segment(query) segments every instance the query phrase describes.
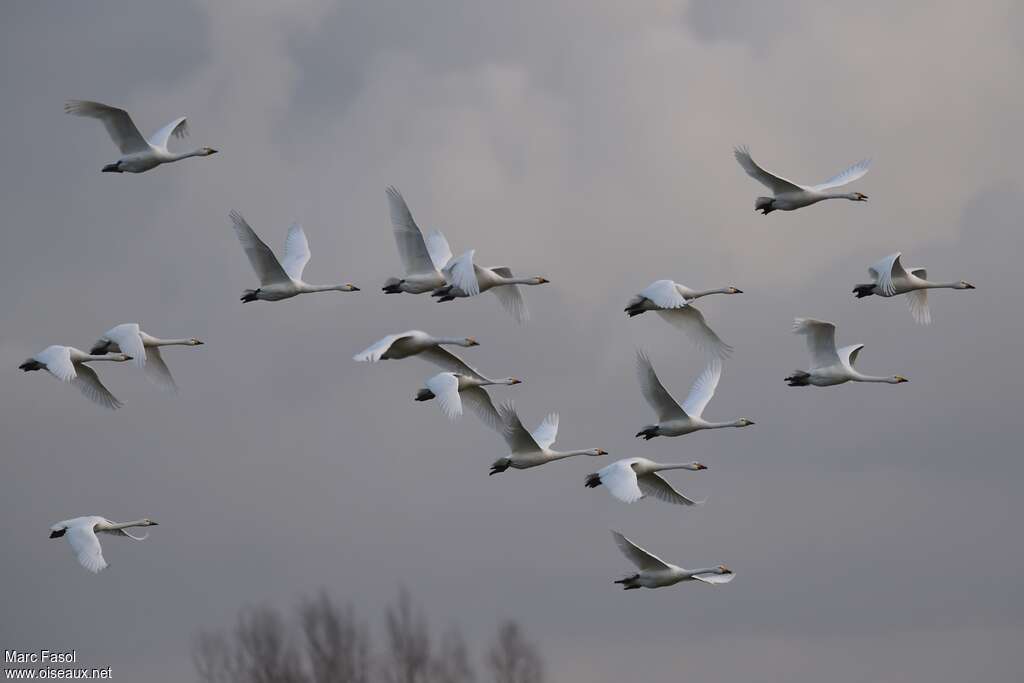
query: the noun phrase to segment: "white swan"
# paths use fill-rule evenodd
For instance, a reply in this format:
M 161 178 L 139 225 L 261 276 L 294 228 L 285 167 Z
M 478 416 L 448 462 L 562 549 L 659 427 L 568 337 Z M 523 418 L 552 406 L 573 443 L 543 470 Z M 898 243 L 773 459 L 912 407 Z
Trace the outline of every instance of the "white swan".
M 286 238 L 283 262 L 279 262 L 271 250 L 255 233 L 239 212 L 231 211 L 229 215 L 238 238 L 250 262 L 260 281 L 260 287 L 254 290 L 245 290 L 240 300 L 244 303 L 258 300 L 267 301 L 277 301 L 290 298 L 303 293 L 330 291 L 351 292 L 360 290 L 353 283 L 330 285 L 311 285 L 301 279 L 304 270 L 311 257 L 308 241 L 302 227 L 296 224 L 291 225 Z
M 218 153 L 214 148 L 202 147 L 190 152 L 176 153 L 168 151 L 168 143 L 171 136 L 182 138 L 189 134 L 186 117 L 176 119 L 154 133 L 148 140 L 142 136 L 129 114 L 125 110 L 93 101 L 70 100 L 65 103 L 65 113 L 98 119 L 102 122 L 111 138 L 123 155 L 117 162 L 104 166 L 102 172 L 140 173 L 164 164 L 191 157 L 203 157 Z
M 144 369 L 147 377 L 163 390 L 177 392 L 177 386 L 161 354 L 160 347 L 167 346 L 197 346 L 205 343 L 196 338 L 166 339 L 154 337 L 141 330 L 137 323 L 124 323 L 116 326 L 107 331 L 97 341 L 90 350 L 91 355 L 100 355 L 110 353 L 124 352 L 131 356 L 135 365 Z
M 901 262 L 901 253 L 897 252 L 886 257 L 869 267 L 868 271 L 874 281 L 872 283 L 855 285 L 853 292 L 858 299 L 873 295 L 888 297 L 906 294 L 911 315 L 918 324 L 927 325 L 931 323 L 931 316 L 929 307 L 927 290 L 943 288 L 960 290 L 975 289 L 974 285 L 962 280 L 954 282 L 943 283 L 927 281 L 927 270 L 921 267 L 905 268 Z
M 713 422 L 703 419 L 702 414 L 707 405 L 713 397 L 721 376 L 722 365 L 720 361 L 714 359 L 698 377 L 692 386 L 688 396 L 682 405 L 677 402 L 661 383 L 649 359 L 643 351 L 637 351 L 637 373 L 643 396 L 657 415 L 658 420 L 657 424 L 645 426 L 636 436 L 648 440 L 660 436 L 673 437 L 687 434 L 700 430 L 734 427 L 745 427 L 755 424 L 751 419 L 743 418 L 726 422 Z
M 516 277 L 508 267 L 485 267 L 476 265 L 473 260 L 476 250 L 470 250 L 460 256 L 451 260 L 442 271 L 447 284 L 431 294 L 441 302 L 449 301 L 459 298 L 467 298 L 489 291 L 493 292 L 504 309 L 520 323 L 525 323 L 529 318 L 529 312 L 517 285 L 533 286 L 549 283 L 548 279 L 539 276 L 527 277 Z
M 727 358 L 734 349 L 724 342 L 707 324 L 703 314 L 691 304 L 696 299 L 713 294 L 739 294 L 743 291 L 733 286 L 718 289 L 702 290 L 694 290 L 667 279 L 654 282 L 631 299 L 624 310 L 630 318 L 648 311 L 655 311 L 665 320 L 682 331 L 700 348 L 712 357 Z
M 18 368 L 26 372 L 46 369 L 51 375 L 64 382 L 72 383 L 88 399 L 99 405 L 112 410 L 120 408 L 124 405 L 103 385 L 95 371 L 84 363 L 99 361 L 123 362 L 132 360 L 132 356 L 122 353 L 99 355 L 88 354 L 74 347 L 56 345 L 52 345 L 22 363 Z
M 97 573 L 109 566 L 102 555 L 102 549 L 96 533 L 106 533 L 125 537 L 135 540 L 145 540 L 149 535 L 135 536 L 125 530 L 129 528 L 154 526 L 158 523 L 147 518 L 129 522 L 116 523 L 100 516 L 84 516 L 58 522 L 50 527 L 50 539 L 66 536 L 80 564 L 90 572 Z
M 405 332 L 386 336 L 369 347 L 353 356 L 354 361 L 375 363 L 381 360 L 402 359 L 417 355 L 443 369 L 457 373 L 464 371 L 469 366 L 457 356 L 443 348 L 442 345 L 455 345 L 465 347 L 479 346 L 479 342 L 471 337 L 435 337 L 419 330 L 410 330 Z
M 415 396 L 415 401 L 426 401 L 437 398 L 440 409 L 449 419 L 454 420 L 462 415 L 464 402 L 487 425 L 496 430 L 501 429 L 501 419 L 483 386 L 502 385 L 510 386 L 520 384 L 521 380 L 514 377 L 491 379 L 484 376 L 474 369 L 467 365 L 464 372 L 441 372 L 428 379 L 425 388 L 420 389 Z
M 497 408 L 503 424 L 502 435 L 510 450 L 510 455 L 499 459 L 492 464 L 490 475 L 503 472 L 510 467 L 517 469 L 525 469 L 542 465 L 557 460 L 580 455 L 595 456 L 607 455 L 607 451 L 600 449 L 587 449 L 568 451 L 558 451 L 551 449 L 557 437 L 559 422 L 558 414 L 553 413 L 548 415 L 532 433 L 526 430 L 519 417 L 512 402 L 506 402 Z
M 595 488 L 603 484 L 616 499 L 628 503 L 633 503 L 644 497 L 651 496 L 666 502 L 687 506 L 702 504 L 705 501 L 694 501 L 679 492 L 657 473 L 664 470 L 683 469 L 698 471 L 708 469 L 703 463 L 696 462 L 681 464 L 661 464 L 645 458 L 628 458 L 617 461 L 586 477 L 585 484 L 588 488 Z
M 715 585 L 728 583 L 735 578 L 734 572 L 724 565 L 708 568 L 688 570 L 666 562 L 633 543 L 618 531 L 611 531 L 619 550 L 641 571 L 614 582 L 622 585 L 625 590 L 641 588 L 654 588 L 670 586 L 683 581 L 697 581 L 707 584 Z
M 793 325 L 794 334 L 806 336 L 808 350 L 811 355 L 811 368 L 807 371 L 798 370 L 785 379 L 789 386 L 833 386 L 850 381 L 859 382 L 874 382 L 896 384 L 907 382 L 905 377 L 898 375 L 883 377 L 862 374 L 853 367 L 864 344 L 850 345 L 837 350 L 835 339 L 836 326 L 832 323 L 808 318 L 796 318 Z
M 403 292 L 418 294 L 433 291 L 445 285 L 445 278 L 441 271 L 451 259 L 452 255 L 447 240 L 439 230 L 433 230 L 425 236 L 415 221 L 407 204 L 398 190 L 389 186 L 386 191 L 394 237 L 406 274 L 403 278 L 392 277 L 387 279 L 382 289 L 386 293 L 399 293 Z
M 734 149 L 734 156 L 748 175 L 770 189 L 775 197 L 757 197 L 755 204 L 755 211 L 762 211 L 764 216 L 775 210 L 790 211 L 811 205 L 826 199 L 847 199 L 853 201 L 867 201 L 867 195 L 857 192 L 845 193 L 829 192 L 831 189 L 845 185 L 858 179 L 867 173 L 871 160 L 864 159 L 826 181 L 816 185 L 800 185 L 765 170 L 754 162 L 745 146 Z

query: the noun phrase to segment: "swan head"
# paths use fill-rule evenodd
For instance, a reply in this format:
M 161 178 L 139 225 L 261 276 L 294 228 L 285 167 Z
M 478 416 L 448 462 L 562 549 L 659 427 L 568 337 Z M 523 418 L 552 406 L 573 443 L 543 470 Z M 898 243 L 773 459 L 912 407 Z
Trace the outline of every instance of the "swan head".
M 466 337 L 463 342 L 463 346 L 468 347 L 472 347 L 480 345 L 476 339 L 472 337 Z
M 695 471 L 707 470 L 709 468 L 701 462 L 695 462 L 691 464 L 692 469 Z
M 854 201 L 868 201 L 868 196 L 862 193 L 858 192 L 853 192 L 850 198 Z
M 202 147 L 199 151 L 199 156 L 209 156 L 218 153 L 218 150 L 210 147 Z
M 744 292 L 738 288 L 733 286 L 729 286 L 726 290 L 726 293 L 731 294 L 741 294 Z
M 976 289 L 975 286 L 965 281 L 961 280 L 958 284 L 957 289 Z
M 716 568 L 720 574 L 733 574 L 734 572 L 725 565 L 723 564 L 716 567 Z
M 199 338 L 192 338 L 188 340 L 188 345 L 189 345 L 193 346 L 204 345 L 204 342 L 198 339 Z
M 116 354 L 108 354 L 108 359 L 117 362 L 125 362 L 133 360 L 134 358 L 133 356 L 123 353 L 118 353 Z
M 352 283 L 346 283 L 340 287 L 339 291 L 349 292 L 362 291 L 357 286 Z
M 138 526 L 142 527 L 155 526 L 159 524 L 157 522 L 148 518 L 143 518 L 138 525 Z
M 514 377 L 508 377 L 510 378 L 506 378 L 505 383 L 508 385 L 517 385 L 522 383 L 522 380 L 519 379 Z
M 891 383 L 896 384 L 910 382 L 906 377 L 900 375 L 896 375 L 891 378 Z
M 747 418 L 741 418 L 735 421 L 735 425 L 738 427 L 743 427 L 750 426 L 756 424 L 755 422 Z
M 532 278 L 534 284 L 538 285 L 545 284 L 551 282 L 547 278 L 540 276 Z
M 598 448 L 596 449 L 591 449 L 585 452 L 586 455 L 593 456 L 601 456 L 606 455 L 609 453 L 602 449 Z

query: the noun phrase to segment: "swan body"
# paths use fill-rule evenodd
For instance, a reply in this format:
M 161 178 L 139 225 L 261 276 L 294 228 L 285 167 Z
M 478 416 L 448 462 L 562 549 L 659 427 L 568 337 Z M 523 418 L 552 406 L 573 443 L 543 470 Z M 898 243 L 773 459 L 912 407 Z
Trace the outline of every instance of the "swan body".
M 103 385 L 95 371 L 84 363 L 101 361 L 122 362 L 132 360 L 132 356 L 122 353 L 116 353 L 101 355 L 88 354 L 74 347 L 54 345 L 48 347 L 21 364 L 18 368 L 26 372 L 45 370 L 58 379 L 73 385 L 87 398 L 100 406 L 113 410 L 120 408 L 124 405 Z
M 873 295 L 887 298 L 905 294 L 912 317 L 918 324 L 927 325 L 931 323 L 931 316 L 928 301 L 928 290 L 940 288 L 962 290 L 975 289 L 975 286 L 963 280 L 945 283 L 928 281 L 927 270 L 921 267 L 905 268 L 901 261 L 902 253 L 896 252 L 871 265 L 868 270 L 873 282 L 865 284 L 857 284 L 852 291 L 858 299 Z
M 127 528 L 156 526 L 158 523 L 147 518 L 129 522 L 116 523 L 100 516 L 84 516 L 58 522 L 50 527 L 50 539 L 66 537 L 79 562 L 84 568 L 93 573 L 97 573 L 109 566 L 103 556 L 97 533 L 105 533 L 129 538 L 133 540 L 145 540 L 149 535 L 135 536 L 128 532 Z
M 230 215 L 235 232 L 250 262 L 260 281 L 260 287 L 254 290 L 245 290 L 241 299 L 242 303 L 256 301 L 277 301 L 291 298 L 300 294 L 327 291 L 353 292 L 360 290 L 353 283 L 330 285 L 312 285 L 302 280 L 302 274 L 311 257 L 308 241 L 302 227 L 297 224 L 290 226 L 286 240 L 283 261 L 278 261 L 270 248 L 259 238 L 240 213 L 231 210 Z
M 735 578 L 735 573 L 723 564 L 715 567 L 689 570 L 666 562 L 633 543 L 618 531 L 612 531 L 613 537 L 619 549 L 640 571 L 615 581 L 626 590 L 642 588 L 656 588 L 669 586 L 685 581 L 696 581 L 707 584 L 716 585 L 728 583 Z
M 715 294 L 742 294 L 742 290 L 731 286 L 723 288 L 707 290 L 694 290 L 668 279 L 654 282 L 632 298 L 624 310 L 630 318 L 650 311 L 656 312 L 666 321 L 681 331 L 708 355 L 722 359 L 727 358 L 734 349 L 724 342 L 708 325 L 703 315 L 693 304 L 696 299 Z
M 459 298 L 467 298 L 489 291 L 493 292 L 504 309 L 520 323 L 525 323 L 530 317 L 518 285 L 534 286 L 549 283 L 547 279 L 539 276 L 527 277 L 516 277 L 508 267 L 485 267 L 474 264 L 475 250 L 470 250 L 460 256 L 450 260 L 442 271 L 447 284 L 431 293 L 440 302 L 450 301 Z
M 65 103 L 65 113 L 97 119 L 102 122 L 112 140 L 118 147 L 122 155 L 118 161 L 103 167 L 102 172 L 126 173 L 142 173 L 160 165 L 192 157 L 203 157 L 215 154 L 218 150 L 208 147 L 202 147 L 189 152 L 177 153 L 169 151 L 168 144 L 171 137 L 184 138 L 188 133 L 187 118 L 180 117 L 158 130 L 148 139 L 144 138 L 127 112 L 119 108 L 93 101 L 70 100 Z
M 829 191 L 861 178 L 867 173 L 871 162 L 866 159 L 859 162 L 826 181 L 816 185 L 800 185 L 765 170 L 753 161 L 747 148 L 742 146 L 734 149 L 734 156 L 746 173 L 773 192 L 774 197 L 757 197 L 755 204 L 755 211 L 762 211 L 763 216 L 776 210 L 790 211 L 805 207 L 827 199 L 846 199 L 859 202 L 867 201 L 868 197 L 860 192 L 841 193 Z
M 637 352 L 637 373 L 643 395 L 647 402 L 656 413 L 659 421 L 655 424 L 646 426 L 635 436 L 648 440 L 661 436 L 670 437 L 679 436 L 702 430 L 732 427 L 744 427 L 756 424 L 751 420 L 743 418 L 727 422 L 714 422 L 706 420 L 702 417 L 704 409 L 713 397 L 721 376 L 722 364 L 716 359 L 709 364 L 694 383 L 686 400 L 680 405 L 662 385 L 649 359 L 641 350 Z
M 418 356 L 448 371 L 460 374 L 470 367 L 459 357 L 442 347 L 442 345 L 455 345 L 465 347 L 479 346 L 479 342 L 471 337 L 435 337 L 419 330 L 411 330 L 386 336 L 369 347 L 353 356 L 354 361 L 375 363 L 381 360 L 395 360 Z
M 450 372 L 438 373 L 426 381 L 426 386 L 418 391 L 415 397 L 415 401 L 426 401 L 436 398 L 441 410 L 449 419 L 454 420 L 462 416 L 464 403 L 473 410 L 482 421 L 493 429 L 500 429 L 501 419 L 484 387 L 495 385 L 513 385 L 520 384 L 522 380 L 512 377 L 500 379 L 490 379 L 466 366 L 473 374 Z
M 853 367 L 864 344 L 848 345 L 837 350 L 835 339 L 835 323 L 806 318 L 798 318 L 794 320 L 793 333 L 806 337 L 808 350 L 811 356 L 811 368 L 806 371 L 798 370 L 785 379 L 789 386 L 832 386 L 850 382 L 871 382 L 895 384 L 904 383 L 909 380 L 900 375 L 886 376 L 872 376 L 861 373 Z
M 177 386 L 162 356 L 160 348 L 167 346 L 197 346 L 205 343 L 196 338 L 165 339 L 154 337 L 141 330 L 137 323 L 124 323 L 116 326 L 105 332 L 91 348 L 90 354 L 95 355 L 125 352 L 129 354 L 137 367 L 144 369 L 146 376 L 160 388 L 172 392 L 177 392 Z
M 452 255 L 447 240 L 441 232 L 436 230 L 432 231 L 425 236 L 415 221 L 407 204 L 398 189 L 389 186 L 386 191 L 394 237 L 405 272 L 405 277 L 389 277 L 382 289 L 386 293 L 404 293 L 419 294 L 433 291 L 444 286 L 446 282 L 442 271 L 451 259 Z
M 499 459 L 492 464 L 490 475 L 503 472 L 509 468 L 524 469 L 540 466 L 550 462 L 580 455 L 595 456 L 607 455 L 607 451 L 597 448 L 568 451 L 558 451 L 551 448 L 557 437 L 559 422 L 558 414 L 553 413 L 548 415 L 533 432 L 525 430 L 512 402 L 506 402 L 497 408 L 502 424 L 502 435 L 510 451 L 510 455 Z
M 685 496 L 674 488 L 656 472 L 675 469 L 684 469 L 694 471 L 706 470 L 706 466 L 698 462 L 678 464 L 664 464 L 655 462 L 645 458 L 628 458 L 617 461 L 586 477 L 585 484 L 589 489 L 604 485 L 614 498 L 627 503 L 633 503 L 645 497 L 654 497 L 666 502 L 686 506 L 700 505 L 705 501 L 695 501 Z

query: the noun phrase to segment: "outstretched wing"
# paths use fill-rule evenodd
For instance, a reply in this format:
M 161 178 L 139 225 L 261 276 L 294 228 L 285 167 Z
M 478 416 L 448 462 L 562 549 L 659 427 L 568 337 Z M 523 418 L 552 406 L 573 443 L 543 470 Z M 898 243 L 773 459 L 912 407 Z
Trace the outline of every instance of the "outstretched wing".
M 45 365 L 48 372 L 58 379 L 64 382 L 70 382 L 74 380 L 76 376 L 76 368 L 70 359 L 70 347 L 55 345 L 47 348 L 33 357 L 33 359 Z
M 794 320 L 793 333 L 805 336 L 808 350 L 812 359 L 811 368 L 825 367 L 836 364 L 840 360 L 836 350 L 835 335 L 836 328 L 833 323 L 809 318 L 798 318 Z
M 687 305 L 687 300 L 677 288 L 676 283 L 671 280 L 657 280 L 639 293 L 639 295 L 651 301 L 657 306 L 664 309 L 675 309 L 683 307 Z
M 843 365 L 852 370 L 860 351 L 864 348 L 864 344 L 857 344 L 843 347 L 837 350 L 837 355 Z
M 931 324 L 931 316 L 928 301 L 928 293 L 927 289 L 911 290 L 906 295 L 906 300 L 912 316 L 916 323 L 923 325 L 927 325 Z M 918 270 L 914 273 L 923 279 L 927 279 L 925 275 L 918 275 Z
M 468 296 L 474 296 L 480 294 L 480 289 L 473 258 L 476 250 L 470 250 L 451 260 L 446 266 L 443 273 L 447 282 L 460 290 Z
M 654 497 L 665 502 L 687 506 L 699 505 L 704 501 L 695 501 L 688 498 L 676 490 L 665 480 L 656 473 L 649 473 L 636 478 L 638 486 L 644 496 Z
M 530 315 L 521 291 L 519 285 L 504 285 L 500 286 L 492 287 L 490 291 L 495 295 L 503 309 L 513 317 L 518 324 L 523 324 L 529 321 Z
M 369 362 L 374 363 L 380 361 L 384 353 L 386 353 L 395 342 L 408 336 L 408 333 L 394 334 L 385 336 L 366 349 L 354 355 L 353 360 L 360 362 Z
M 844 185 L 854 181 L 860 178 L 866 174 L 871 164 L 871 159 L 865 159 L 860 161 L 822 183 L 812 186 L 812 190 L 820 192 Z
M 749 150 L 746 146 L 741 146 L 734 149 L 734 156 L 738 162 L 748 175 L 767 187 L 776 195 L 785 193 L 802 191 L 806 188 L 796 183 L 767 171 L 754 162 L 750 155 Z
M 729 357 L 734 348 L 727 344 L 709 327 L 702 313 L 691 304 L 679 309 L 656 311 L 662 318 L 685 334 L 705 353 L 715 358 L 724 359 Z
M 148 379 L 161 389 L 169 393 L 176 393 L 178 389 L 168 367 L 162 357 L 162 354 L 159 347 L 148 347 L 146 350 L 146 364 L 144 369 Z
M 488 379 L 478 371 L 452 352 L 438 345 L 429 347 L 417 355 L 427 361 L 441 368 L 454 373 L 481 379 Z
M 642 350 L 638 350 L 636 356 L 636 370 L 642 393 L 645 399 L 656 414 L 659 422 L 681 419 L 687 419 L 687 414 L 684 410 L 661 383 L 648 357 Z
M 641 499 L 644 495 L 638 484 L 638 479 L 631 465 L 634 460 L 628 459 L 615 462 L 599 470 L 597 474 L 601 482 L 613 497 L 625 503 L 632 503 Z
M 556 440 L 559 426 L 559 417 L 557 413 L 551 413 L 545 417 L 543 421 L 538 426 L 531 434 L 535 442 L 543 449 L 550 448 Z
M 470 387 L 461 391 L 461 398 L 464 406 L 470 410 L 488 427 L 500 433 L 503 432 L 503 422 L 488 393 L 483 387 Z
M 99 405 L 111 410 L 115 410 L 124 406 L 102 383 L 94 370 L 83 364 L 78 364 L 77 369 L 77 376 L 71 382 L 86 398 Z
M 84 568 L 93 573 L 97 573 L 107 567 L 107 563 L 103 557 L 100 543 L 91 525 L 76 525 L 67 529 L 66 535 L 70 545 L 79 562 Z
M 698 377 L 692 386 L 689 394 L 683 405 L 683 409 L 690 417 L 701 417 L 707 405 L 713 397 L 721 376 L 722 362 L 716 359 L 711 362 Z
M 451 420 L 459 418 L 462 414 L 462 401 L 459 393 L 457 376 L 449 372 L 442 372 L 426 380 L 426 386 L 434 395 L 443 414 Z
M 432 259 L 421 230 L 415 221 L 408 206 L 400 192 L 394 186 L 389 186 L 386 190 L 392 227 L 395 240 L 403 266 L 407 274 L 432 273 L 435 269 L 435 263 Z
M 116 343 L 122 352 L 132 357 L 132 362 L 138 367 L 145 367 L 147 360 L 147 354 L 141 337 L 139 325 L 134 323 L 127 323 L 118 325 L 105 332 L 104 337 Z
M 428 253 L 435 269 L 441 272 L 452 258 L 452 253 L 447 240 L 441 231 L 435 229 L 428 233 L 424 239 Z
M 270 248 L 259 238 L 240 213 L 233 210 L 228 214 L 232 221 L 235 232 L 262 286 L 290 282 L 290 278 L 282 267 Z
M 181 139 L 187 136 L 189 131 L 186 117 L 180 117 L 156 131 L 149 137 L 149 144 L 159 149 L 164 152 L 168 152 L 168 143 L 171 136 Z
M 895 280 L 907 278 L 907 272 L 904 268 L 901 262 L 901 253 L 897 252 L 880 260 L 868 268 L 869 273 L 879 288 L 886 296 L 893 296 L 896 292 Z
M 532 435 L 523 425 L 515 409 L 513 402 L 509 401 L 500 405 L 497 409 L 503 423 L 503 436 L 512 454 L 534 452 L 542 450 Z
M 111 138 L 118 147 L 121 153 L 125 155 L 150 150 L 149 145 L 125 110 L 93 101 L 70 100 L 65 103 L 65 112 L 70 114 L 98 119 L 102 122 Z
M 311 258 L 311 254 L 307 238 L 301 225 L 294 223 L 290 227 L 286 238 L 283 259 L 281 264 L 286 274 L 293 280 L 301 280 L 304 269 Z
M 669 565 L 659 558 L 633 543 L 623 535 L 615 530 L 611 532 L 619 549 L 627 558 L 641 570 L 662 570 L 671 569 Z

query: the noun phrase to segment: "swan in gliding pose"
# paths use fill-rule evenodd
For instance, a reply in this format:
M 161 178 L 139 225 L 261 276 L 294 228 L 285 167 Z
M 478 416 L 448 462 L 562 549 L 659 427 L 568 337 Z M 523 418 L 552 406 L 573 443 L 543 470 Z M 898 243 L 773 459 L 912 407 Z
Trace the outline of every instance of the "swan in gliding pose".
M 137 323 L 124 323 L 116 326 L 107 331 L 97 341 L 90 350 L 91 355 L 100 355 L 110 353 L 124 352 L 131 356 L 135 365 L 144 369 L 146 376 L 160 388 L 172 392 L 177 392 L 177 386 L 161 354 L 160 347 L 167 346 L 196 346 L 205 344 L 197 338 L 165 339 L 152 336 L 141 330 Z
M 122 353 L 99 355 L 88 354 L 74 347 L 56 345 L 52 345 L 23 362 L 18 368 L 26 372 L 45 370 L 58 379 L 73 384 L 86 398 L 101 406 L 115 411 L 124 405 L 103 385 L 95 371 L 84 363 L 100 361 L 121 362 L 132 360 L 132 356 Z
M 184 138 L 189 132 L 186 117 L 176 119 L 154 133 L 148 140 L 142 136 L 129 114 L 124 110 L 94 101 L 70 100 L 65 103 L 65 113 L 98 119 L 102 122 L 112 140 L 118 147 L 122 155 L 119 160 L 102 168 L 103 172 L 125 173 L 140 173 L 164 164 L 191 157 L 203 157 L 218 153 L 214 148 L 202 147 L 190 152 L 174 153 L 167 150 L 170 137 Z
M 708 568 L 688 570 L 666 562 L 633 543 L 618 531 L 611 531 L 619 550 L 641 571 L 614 582 L 622 585 L 625 590 L 641 588 L 655 588 L 669 586 L 685 581 L 697 581 L 707 584 L 715 585 L 728 583 L 735 578 L 734 572 L 724 565 Z
M 826 199 L 847 199 L 853 201 L 867 201 L 867 195 L 857 192 L 845 193 L 829 192 L 831 189 L 845 185 L 858 179 L 867 173 L 871 162 L 867 158 L 855 164 L 823 183 L 806 186 L 795 183 L 765 170 L 754 162 L 745 146 L 734 149 L 734 156 L 749 176 L 773 191 L 774 197 L 757 197 L 755 204 L 755 211 L 762 211 L 764 216 L 775 210 L 790 211 L 811 205 Z
M 741 294 L 742 290 L 732 286 L 718 289 L 704 290 L 694 290 L 670 280 L 659 280 L 654 282 L 630 300 L 625 310 L 629 317 L 640 315 L 648 311 L 655 311 L 665 320 L 688 336 L 698 347 L 711 356 L 719 358 L 727 358 L 734 349 L 727 344 L 708 326 L 702 313 L 691 304 L 695 299 L 714 294 Z
M 510 377 L 499 379 L 490 379 L 463 362 L 465 369 L 459 372 L 441 372 L 429 378 L 415 396 L 415 401 L 426 401 L 437 398 L 440 409 L 449 419 L 454 420 L 462 416 L 464 403 L 473 410 L 484 423 L 494 429 L 501 430 L 501 420 L 484 386 L 505 385 L 510 386 L 522 383 L 518 378 Z M 452 356 L 461 363 L 461 359 Z
M 963 280 L 954 282 L 940 283 L 927 280 L 927 270 L 921 267 L 905 268 L 901 262 L 901 253 L 897 252 L 880 260 L 868 269 L 874 282 L 855 285 L 853 292 L 858 299 L 873 295 L 888 297 L 906 294 L 906 299 L 912 316 L 918 324 L 927 325 L 931 323 L 931 316 L 929 307 L 927 290 L 943 288 L 960 290 L 975 289 L 975 286 Z
M 860 373 L 853 366 L 864 344 L 848 345 L 837 350 L 835 339 L 836 328 L 834 323 L 806 318 L 796 318 L 793 325 L 793 332 L 806 337 L 808 349 L 811 355 L 811 368 L 807 371 L 798 370 L 784 380 L 791 386 L 833 386 L 851 381 L 858 382 L 872 382 L 896 384 L 908 382 L 906 378 L 900 375 L 888 376 L 871 376 Z
M 133 540 L 145 540 L 149 535 L 135 536 L 128 532 L 127 528 L 156 526 L 158 523 L 147 518 L 129 522 L 116 523 L 100 516 L 84 516 L 58 522 L 50 527 L 50 539 L 66 536 L 80 564 L 90 572 L 97 573 L 109 566 L 102 555 L 102 549 L 96 533 L 105 533 L 129 538 Z
M 382 289 L 386 293 L 406 293 L 419 294 L 433 291 L 445 285 L 445 278 L 441 272 L 451 259 L 452 255 L 447 240 L 439 230 L 433 230 L 425 236 L 415 221 L 407 204 L 398 190 L 389 186 L 386 191 L 394 237 L 406 274 L 403 278 L 392 277 L 387 279 Z
M 539 276 L 527 277 L 516 277 L 508 267 L 485 267 L 477 265 L 473 261 L 475 250 L 470 250 L 456 258 L 451 259 L 442 272 L 448 284 L 431 293 L 440 302 L 450 301 L 459 298 L 467 298 L 489 291 L 493 292 L 504 309 L 520 323 L 525 323 L 529 318 L 529 312 L 517 285 L 533 286 L 549 283 L 548 279 Z
M 703 419 L 702 414 L 707 405 L 713 397 L 721 376 L 722 364 L 717 359 L 712 361 L 698 377 L 692 386 L 689 395 L 681 406 L 662 385 L 649 359 L 643 351 L 637 351 L 637 373 L 643 396 L 657 415 L 658 423 L 644 427 L 636 436 L 648 440 L 660 436 L 670 437 L 683 435 L 701 430 L 731 427 L 745 427 L 755 424 L 751 419 L 743 418 L 727 422 L 713 422 Z
M 353 356 L 354 361 L 375 363 L 381 360 L 402 359 L 417 355 L 449 372 L 460 373 L 469 367 L 462 359 L 442 347 L 442 345 L 454 345 L 469 348 L 480 344 L 472 337 L 435 337 L 419 330 L 410 330 L 405 332 L 386 336 L 369 347 Z
M 661 464 L 645 458 L 628 458 L 617 461 L 586 477 L 585 486 L 589 488 L 595 488 L 603 484 L 616 499 L 628 503 L 632 503 L 650 495 L 665 502 L 687 506 L 699 505 L 704 502 L 690 499 L 675 489 L 656 472 L 665 470 L 680 469 L 699 471 L 707 469 L 702 463 L 696 462 L 681 464 Z
M 291 225 L 286 238 L 283 262 L 279 262 L 270 248 L 259 238 L 240 213 L 231 210 L 230 215 L 235 232 L 250 262 L 260 281 L 260 287 L 254 290 L 245 290 L 241 299 L 242 303 L 256 301 L 277 301 L 290 298 L 300 294 L 329 291 L 352 292 L 361 290 L 352 283 L 332 285 L 311 285 L 301 279 L 304 270 L 311 257 L 308 241 L 302 227 L 297 224 Z
M 558 451 L 551 449 L 557 437 L 559 422 L 558 414 L 553 413 L 548 415 L 532 433 L 524 428 L 512 402 L 506 402 L 497 408 L 503 424 L 502 435 L 510 451 L 510 455 L 499 459 L 492 464 L 490 475 L 503 472 L 509 468 L 525 469 L 542 465 L 557 460 L 580 455 L 595 456 L 607 455 L 607 451 L 598 448 L 567 451 Z

